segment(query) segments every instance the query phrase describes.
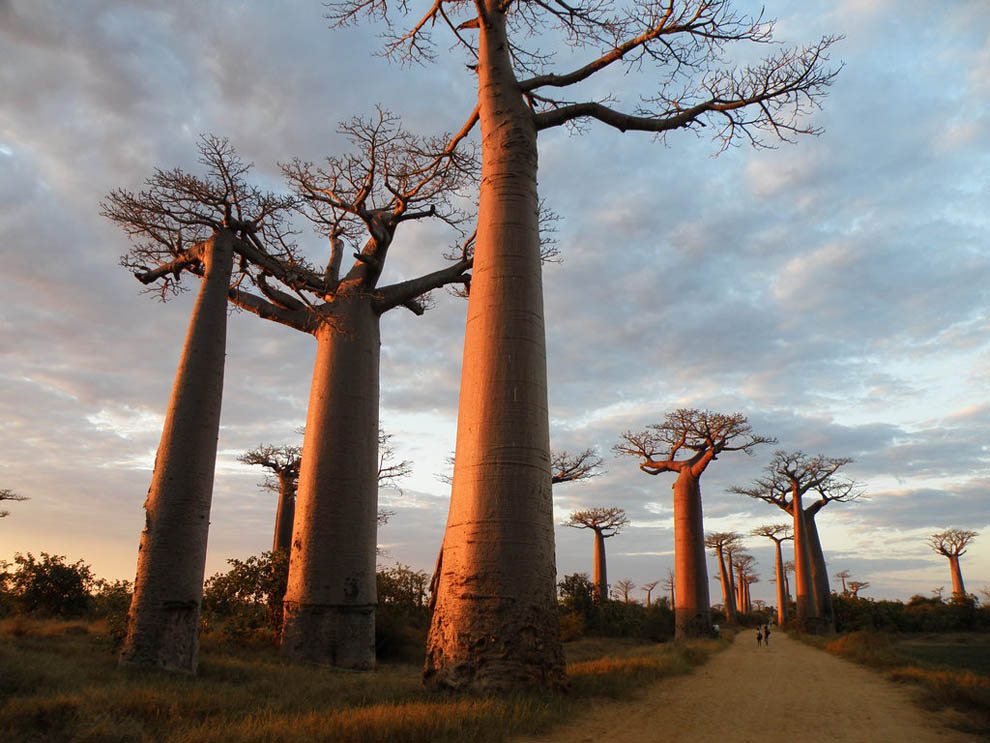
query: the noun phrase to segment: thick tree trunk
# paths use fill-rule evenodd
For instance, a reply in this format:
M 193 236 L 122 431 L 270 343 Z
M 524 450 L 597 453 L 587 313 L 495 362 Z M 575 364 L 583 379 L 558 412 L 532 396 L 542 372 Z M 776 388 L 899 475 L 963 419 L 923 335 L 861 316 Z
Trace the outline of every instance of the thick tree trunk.
M 775 571 L 777 594 L 777 624 L 781 627 L 785 626 L 787 619 L 787 600 L 786 579 L 783 559 L 781 542 L 775 540 Z
M 952 592 L 954 600 L 965 599 L 967 595 L 965 589 L 961 572 L 959 557 L 958 555 L 948 556 L 952 581 Z
M 288 554 L 291 547 L 292 534 L 295 506 L 295 477 L 290 473 L 279 473 L 278 477 L 279 487 L 279 494 L 273 542 L 273 552 L 283 551 Z
M 503 14 L 485 0 L 486 16 L 480 27 L 478 74 L 483 163 L 476 245 L 465 335 L 454 476 L 441 571 L 427 647 L 424 681 L 429 686 L 492 692 L 531 686 L 562 687 L 566 682 L 555 595 L 556 578 L 549 450 L 545 339 L 538 225 L 536 130 L 534 120 L 519 91 L 511 68 Z
M 375 668 L 376 561 L 379 377 L 380 340 L 378 316 L 365 296 L 337 296 L 331 317 L 316 330 L 317 352 L 309 403 L 296 502 L 281 646 L 283 655 L 312 662 L 362 670 Z
M 791 506 L 793 519 L 794 546 L 796 619 L 801 631 L 815 631 L 818 619 L 814 587 L 811 576 L 811 563 L 806 530 L 804 513 L 801 503 L 801 493 L 794 492 Z
M 728 572 L 729 585 L 730 589 L 730 601 L 734 611 L 738 610 L 737 601 L 737 592 L 734 575 L 733 554 L 730 552 L 726 567 Z
M 678 602 L 675 612 L 675 640 L 681 640 L 694 637 L 706 637 L 711 635 L 710 603 L 700 484 L 687 465 L 678 474 L 673 489 L 675 551 L 675 577 Z
M 806 511 L 805 516 L 806 533 L 811 570 L 811 578 L 813 589 L 815 593 L 815 604 L 819 619 L 820 631 L 832 634 L 835 630 L 835 618 L 832 604 L 830 586 L 828 579 L 827 567 L 819 537 L 814 512 L 810 513 Z
M 736 608 L 739 613 L 742 614 L 746 613 L 745 604 L 746 583 L 744 577 L 743 568 L 740 564 L 737 568 L 738 582 L 737 580 L 738 587 L 736 594 Z
M 733 624 L 737 622 L 736 612 L 734 604 L 734 592 L 732 588 L 731 578 L 731 574 L 727 573 L 726 565 L 722 548 L 717 548 L 717 553 L 719 561 L 720 579 L 727 622 Z
M 205 270 L 170 397 L 152 480 L 145 505 L 146 524 L 141 536 L 134 593 L 128 616 L 127 632 L 120 658 L 121 665 L 157 666 L 170 670 L 196 673 L 198 661 L 198 633 L 223 386 L 228 290 L 232 268 L 234 234 L 223 230 L 205 245 L 203 260 Z
M 594 530 L 595 537 L 594 560 L 594 581 L 596 593 L 596 602 L 603 603 L 608 599 L 608 591 L 606 561 L 605 542 L 605 537 L 598 529 Z

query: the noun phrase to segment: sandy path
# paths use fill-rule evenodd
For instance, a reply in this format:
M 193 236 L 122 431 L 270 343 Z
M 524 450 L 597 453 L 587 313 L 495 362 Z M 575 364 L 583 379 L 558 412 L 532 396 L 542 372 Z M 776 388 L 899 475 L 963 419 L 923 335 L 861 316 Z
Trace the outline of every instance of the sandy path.
M 973 743 L 979 739 L 944 727 L 939 718 L 913 704 L 910 689 L 888 682 L 878 674 L 788 638 L 783 632 L 772 633 L 770 648 L 756 648 L 755 632 L 744 631 L 733 645 L 688 676 L 664 680 L 647 689 L 644 696 L 630 702 L 605 702 L 590 709 L 572 722 L 558 727 L 548 736 L 521 738 L 518 743 L 589 743 L 608 740 L 617 743 L 707 743 L 713 741 L 740 743 L 937 743 Z

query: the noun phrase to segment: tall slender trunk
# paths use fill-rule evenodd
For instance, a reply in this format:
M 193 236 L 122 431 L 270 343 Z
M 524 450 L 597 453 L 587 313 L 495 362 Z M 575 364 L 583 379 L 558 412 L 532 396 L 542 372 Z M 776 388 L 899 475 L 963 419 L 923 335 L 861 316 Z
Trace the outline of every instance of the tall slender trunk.
M 479 30 L 478 82 L 483 161 L 477 233 L 464 346 L 453 486 L 435 607 L 428 639 L 424 681 L 429 686 L 492 692 L 531 686 L 564 687 L 566 680 L 554 589 L 556 576 L 550 470 L 544 321 L 538 227 L 536 123 L 520 92 L 511 67 L 504 14 L 493 0 L 481 0 L 485 17 Z
M 198 663 L 198 632 L 223 387 L 228 291 L 232 269 L 234 234 L 222 230 L 206 243 L 203 259 L 205 272 L 191 318 L 171 394 L 146 505 L 146 524 L 141 536 L 134 593 L 128 616 L 128 628 L 120 658 L 121 665 L 158 666 L 166 669 L 195 673 Z
M 723 550 L 720 546 L 716 552 L 719 560 L 720 578 L 727 623 L 728 622 L 734 624 L 737 620 L 735 607 L 733 602 L 734 598 L 731 580 L 731 573 L 727 575 L 726 565 Z
M 710 603 L 700 483 L 688 466 L 684 466 L 679 473 L 673 487 L 674 529 L 675 541 L 675 569 L 676 591 L 679 601 L 675 611 L 675 639 L 680 640 L 689 638 L 710 636 L 711 630 Z
M 735 612 L 737 609 L 737 593 L 734 574 L 733 553 L 730 552 L 728 558 L 727 565 L 730 593 L 730 597 L 728 601 L 732 606 Z
M 598 603 L 604 603 L 608 597 L 607 571 L 606 564 L 605 538 L 601 531 L 595 529 L 594 568 L 594 581 L 596 593 L 596 599 Z
M 792 507 L 794 542 L 795 586 L 796 618 L 803 632 L 814 629 L 812 625 L 819 616 L 816 610 L 815 592 L 811 576 L 811 563 L 803 509 L 801 502 L 801 493 L 795 490 L 792 497 Z
M 777 601 L 777 623 L 781 628 L 787 623 L 787 604 L 786 575 L 785 575 L 781 541 L 775 540 L 775 569 Z
M 791 595 L 788 574 L 786 568 L 784 572 L 785 590 L 785 597 L 789 603 L 791 600 Z
M 736 609 L 741 614 L 745 613 L 745 596 L 746 584 L 742 565 L 737 565 L 737 574 L 738 578 L 737 582 L 736 601 Z
M 283 654 L 293 658 L 361 670 L 375 667 L 376 562 L 379 380 L 379 317 L 365 296 L 338 296 L 332 308 L 332 316 L 316 330 L 317 350 L 308 408 L 294 520 L 281 647 Z
M 949 561 L 952 581 L 952 592 L 954 600 L 965 599 L 967 594 L 966 593 L 960 567 L 959 555 L 952 555 L 948 557 Z
M 272 552 L 283 551 L 289 553 L 291 546 L 295 504 L 295 476 L 291 473 L 283 472 L 278 474 L 279 493 Z
M 810 558 L 812 584 L 816 599 L 816 608 L 821 626 L 821 630 L 827 633 L 835 632 L 835 619 L 832 602 L 826 562 L 818 533 L 815 517 L 816 510 L 809 513 L 806 509 L 805 516 L 805 521 L 807 533 L 808 551 Z

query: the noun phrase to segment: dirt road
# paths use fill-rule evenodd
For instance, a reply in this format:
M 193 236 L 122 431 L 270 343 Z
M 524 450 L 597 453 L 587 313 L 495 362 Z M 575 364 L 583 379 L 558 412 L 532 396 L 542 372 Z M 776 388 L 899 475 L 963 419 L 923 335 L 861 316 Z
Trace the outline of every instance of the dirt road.
M 688 676 L 665 680 L 650 687 L 644 695 L 631 702 L 606 702 L 592 707 L 573 722 L 555 728 L 549 736 L 521 738 L 517 743 L 649 743 L 703 743 L 714 741 L 740 743 L 975 743 L 979 738 L 946 728 L 939 718 L 912 703 L 912 690 L 887 681 L 878 674 L 790 639 L 781 632 L 772 634 L 769 648 L 756 648 L 755 632 L 744 631 L 733 645 Z

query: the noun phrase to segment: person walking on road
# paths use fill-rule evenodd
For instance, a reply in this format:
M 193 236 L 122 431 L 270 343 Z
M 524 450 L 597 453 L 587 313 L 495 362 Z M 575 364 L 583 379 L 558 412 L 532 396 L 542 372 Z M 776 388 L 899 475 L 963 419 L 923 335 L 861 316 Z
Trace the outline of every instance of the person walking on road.
M 769 648 L 769 644 L 770 632 L 769 626 L 768 624 L 764 626 L 764 636 L 765 646 Z
M 762 646 L 763 635 L 762 632 L 762 628 L 758 627 L 757 634 L 757 639 L 758 647 Z

